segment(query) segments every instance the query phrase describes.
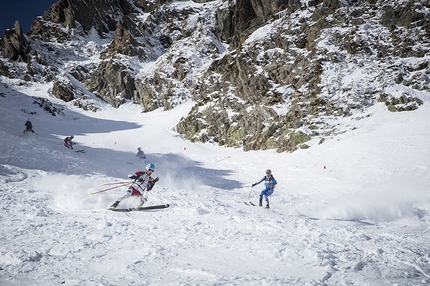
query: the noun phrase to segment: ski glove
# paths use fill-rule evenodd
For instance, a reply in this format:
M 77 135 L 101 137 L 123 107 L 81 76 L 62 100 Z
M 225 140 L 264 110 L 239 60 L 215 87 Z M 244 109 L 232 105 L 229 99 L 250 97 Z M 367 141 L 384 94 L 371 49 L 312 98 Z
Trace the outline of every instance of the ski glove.
M 158 177 L 154 179 L 149 182 L 150 185 L 149 186 L 147 189 L 147 191 L 153 190 L 152 189 L 155 184 L 159 179 Z
M 255 183 L 251 185 L 253 186 L 252 187 L 256 186 L 258 184 Z

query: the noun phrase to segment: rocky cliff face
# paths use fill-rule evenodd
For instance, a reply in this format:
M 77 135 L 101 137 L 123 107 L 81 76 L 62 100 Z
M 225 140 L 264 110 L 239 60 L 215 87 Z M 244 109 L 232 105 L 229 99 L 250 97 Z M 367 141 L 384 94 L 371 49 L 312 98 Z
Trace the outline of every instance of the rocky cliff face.
M 422 102 L 408 91 L 400 95 L 392 93 L 392 87 L 399 84 L 423 91 L 428 90 L 429 64 L 429 46 L 423 45 L 422 39 L 428 39 L 429 19 L 428 8 L 418 1 L 409 1 L 387 4 L 382 1 L 328 1 L 268 1 L 266 7 L 264 1 L 237 1 L 234 16 L 243 21 L 234 25 L 233 36 L 237 49 L 214 61 L 209 69 L 205 72 L 195 93 L 196 107 L 178 125 L 178 129 L 189 140 L 202 141 L 213 140 L 225 145 L 236 147 L 243 146 L 245 150 L 270 149 L 275 148 L 280 152 L 309 147 L 306 142 L 317 137 L 320 142 L 339 131 L 335 127 L 320 119 L 324 116 L 351 116 L 365 112 L 366 108 L 378 101 L 384 101 L 390 111 L 415 110 Z M 348 70 L 360 69 L 363 75 L 352 82 L 345 82 L 349 77 Z M 415 65 L 405 60 L 412 57 L 420 63 Z M 335 75 L 325 72 L 333 70 Z
M 1 50 L 4 57 L 14 61 L 20 60 L 26 62 L 28 57 L 27 55 L 29 50 L 29 47 L 26 39 L 24 36 L 20 23 L 17 20 L 14 25 L 14 29 L 7 30 L 4 34 L 1 41 L 2 45 L 2 49 Z
M 26 37 L 18 26 L 4 34 L 1 43 L 3 58 L 0 62 L 0 75 L 20 78 L 24 73 L 28 81 L 53 81 L 55 96 L 82 103 L 84 94 L 89 91 L 116 107 L 130 99 L 141 105 L 145 112 L 158 108 L 171 109 L 185 100 L 193 99 L 197 104 L 178 124 L 176 129 L 191 141 L 211 141 L 231 147 L 242 147 L 246 150 L 275 149 L 279 152 L 290 151 L 320 143 L 340 132 L 335 123 L 337 117 L 350 117 L 355 120 L 365 116 L 368 107 L 375 104 L 384 104 L 392 112 L 414 110 L 422 103 L 419 97 L 420 92 L 429 92 L 430 3 L 419 0 L 247 0 L 225 1 L 109 0 L 60 0 L 42 17 L 36 18 Z M 27 62 L 27 70 L 23 72 L 16 61 Z

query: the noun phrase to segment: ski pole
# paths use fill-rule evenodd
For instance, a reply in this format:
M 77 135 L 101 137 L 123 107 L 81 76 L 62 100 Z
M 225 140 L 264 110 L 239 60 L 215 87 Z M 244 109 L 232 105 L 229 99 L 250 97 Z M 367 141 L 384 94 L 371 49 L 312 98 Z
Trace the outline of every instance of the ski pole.
M 110 190 L 121 187 L 125 185 L 129 184 L 129 182 L 125 182 L 127 183 L 124 183 L 120 185 L 119 185 L 106 189 L 94 192 L 90 192 L 90 196 L 91 195 L 104 192 Z
M 248 200 L 250 200 L 250 197 L 253 190 L 253 187 L 252 187 L 250 192 L 248 196 Z
M 102 186 L 112 185 L 123 184 L 132 183 L 132 181 L 122 181 L 124 182 L 119 182 L 107 183 L 103 183 Z

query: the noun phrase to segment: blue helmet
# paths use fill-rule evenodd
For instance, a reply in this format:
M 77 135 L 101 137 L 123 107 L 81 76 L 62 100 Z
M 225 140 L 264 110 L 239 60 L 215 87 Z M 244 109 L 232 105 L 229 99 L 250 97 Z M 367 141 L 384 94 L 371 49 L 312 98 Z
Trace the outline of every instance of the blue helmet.
M 154 164 L 151 163 L 146 165 L 146 170 L 150 170 L 155 171 L 155 169 L 156 169 Z

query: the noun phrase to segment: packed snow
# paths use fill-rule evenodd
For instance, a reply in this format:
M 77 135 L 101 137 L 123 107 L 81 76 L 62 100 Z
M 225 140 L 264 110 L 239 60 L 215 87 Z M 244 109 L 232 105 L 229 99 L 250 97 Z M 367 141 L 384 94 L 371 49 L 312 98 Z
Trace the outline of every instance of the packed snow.
M 98 112 L 86 111 L 55 99 L 50 94 L 49 84 L 23 84 L 2 78 L 0 86 L 0 238 L 0 285 L 384 285 L 430 285 L 430 171 L 430 97 L 428 93 L 419 94 L 425 103 L 414 112 L 390 113 L 382 103 L 378 103 L 359 116 L 338 118 L 339 134 L 319 145 L 292 153 L 277 153 L 273 150 L 247 152 L 218 146 L 213 143 L 197 144 L 186 141 L 175 130 L 175 124 L 194 106 L 190 100 L 170 111 L 157 110 L 143 114 L 139 105 L 128 103 L 116 109 L 94 98 Z M 89 194 L 112 187 L 109 183 L 126 181 L 129 174 L 144 169 L 147 163 L 156 164 L 154 175 L 161 179 L 150 193 L 146 205 L 171 204 L 168 209 L 122 213 L 106 210 L 116 199 L 124 194 L 128 185 L 95 194 Z M 271 209 L 249 206 L 243 202 L 257 203 L 262 184 L 252 188 L 269 167 L 279 184 L 271 198 Z M 39 97 L 49 99 L 60 112 L 55 117 L 33 102 Z M 74 134 L 75 147 L 72 151 L 64 147 L 63 138 Z M 27 118 L 32 121 L 35 133 L 23 134 Z M 135 157 L 139 146 L 148 156 L 144 161 Z M 121 204 L 130 208 L 137 202 L 131 198 Z

